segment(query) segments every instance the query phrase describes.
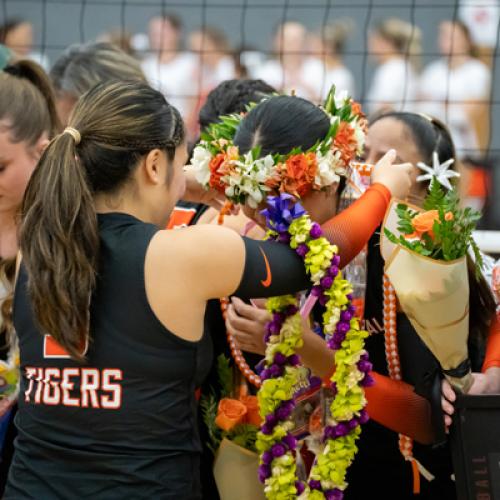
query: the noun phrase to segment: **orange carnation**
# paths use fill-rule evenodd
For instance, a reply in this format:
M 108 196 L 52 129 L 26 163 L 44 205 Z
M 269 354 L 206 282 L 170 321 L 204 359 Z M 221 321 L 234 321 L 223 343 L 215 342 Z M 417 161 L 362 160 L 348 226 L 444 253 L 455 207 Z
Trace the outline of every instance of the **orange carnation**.
M 308 193 L 312 188 L 317 171 L 317 163 L 315 153 L 311 152 L 306 154 L 302 153 L 291 156 L 287 159 L 285 164 L 286 170 L 283 177 L 283 181 L 281 186 L 281 190 L 296 196 L 302 197 Z
M 355 157 L 357 152 L 357 143 L 353 127 L 347 122 L 342 121 L 339 126 L 338 130 L 333 142 L 333 149 L 339 150 L 341 154 L 341 159 L 346 167 Z
M 224 174 L 222 167 L 225 161 L 225 154 L 219 153 L 213 157 L 209 164 L 209 168 L 211 173 L 209 184 L 210 187 L 219 191 L 224 192 L 225 187 L 221 179 Z
M 259 411 L 258 397 L 250 395 L 245 395 L 240 398 L 242 403 L 246 406 L 247 412 L 246 419 L 246 423 L 255 425 L 260 427 L 262 420 Z
M 239 424 L 243 422 L 247 413 L 247 408 L 243 402 L 234 399 L 224 398 L 220 400 L 218 407 L 218 413 L 215 422 L 218 427 L 225 431 L 229 431 Z

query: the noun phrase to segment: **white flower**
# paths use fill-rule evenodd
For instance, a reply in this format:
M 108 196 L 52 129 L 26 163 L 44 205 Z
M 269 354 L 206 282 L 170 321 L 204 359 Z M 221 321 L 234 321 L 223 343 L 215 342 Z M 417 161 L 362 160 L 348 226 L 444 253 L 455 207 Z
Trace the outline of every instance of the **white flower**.
M 461 177 L 459 173 L 448 169 L 454 163 L 454 159 L 449 159 L 441 164 L 439 158 L 438 154 L 435 150 L 433 153 L 433 167 L 429 166 L 422 162 L 417 163 L 417 167 L 428 173 L 417 177 L 417 181 L 422 181 L 431 180 L 434 178 L 443 186 L 452 191 L 452 186 L 449 179 L 457 177 Z
M 327 154 L 323 156 L 321 154 L 318 150 L 317 155 L 317 166 L 318 164 L 317 172 L 315 178 L 315 185 L 319 187 L 325 187 L 331 185 L 336 182 L 339 182 L 340 178 L 336 172 L 337 168 L 341 166 L 340 163 L 335 156 L 332 150 L 328 150 Z
M 342 90 L 344 91 L 336 92 L 334 98 L 335 102 L 335 106 L 336 108 L 340 108 L 344 106 L 350 101 L 350 98 L 348 93 L 347 90 Z
M 366 135 L 364 129 L 359 122 L 360 121 L 356 119 L 351 125 L 352 126 L 354 130 L 354 134 L 357 144 L 357 154 L 362 154 L 364 148 Z
M 206 187 L 209 182 L 211 173 L 209 167 L 210 162 L 212 159 L 212 155 L 208 149 L 202 145 L 198 145 L 194 149 L 190 164 L 195 175 L 196 180 L 202 185 Z
M 264 184 L 273 175 L 275 167 L 274 161 L 271 155 L 254 160 L 251 151 L 240 160 L 233 163 L 234 167 L 229 174 L 223 177 L 223 181 L 228 185 L 225 192 L 228 197 L 237 198 L 243 194 L 251 208 L 256 208 L 262 201 L 266 192 L 271 189 Z

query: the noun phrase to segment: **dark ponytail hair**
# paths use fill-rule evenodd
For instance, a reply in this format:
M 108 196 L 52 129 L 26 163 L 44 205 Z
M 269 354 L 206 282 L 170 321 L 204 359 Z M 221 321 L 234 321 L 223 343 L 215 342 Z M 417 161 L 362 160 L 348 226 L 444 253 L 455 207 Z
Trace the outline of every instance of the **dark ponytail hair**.
M 450 133 L 446 126 L 438 120 L 426 115 L 407 112 L 389 112 L 376 117 L 372 122 L 372 124 L 385 118 L 391 118 L 400 122 L 405 126 L 418 150 L 424 163 L 432 165 L 433 152 L 437 152 L 441 162 L 453 158 L 457 161 L 455 149 Z M 477 278 L 474 264 L 470 256 L 467 256 L 470 291 L 470 306 L 469 327 L 470 337 L 472 341 L 484 340 L 488 335 L 490 324 L 496 310 L 496 303 L 490 288 L 482 274 Z
M 250 111 L 242 121 L 233 141 L 238 146 L 241 153 L 246 153 L 257 145 L 261 147 L 261 155 L 274 154 L 288 154 L 295 148 L 299 147 L 304 151 L 311 148 L 319 141 L 325 138 L 330 126 L 329 118 L 325 112 L 309 101 L 295 96 L 275 96 L 263 101 Z
M 48 333 L 76 359 L 83 359 L 82 347 L 89 339 L 89 305 L 95 285 L 99 247 L 97 220 L 93 199 L 95 194 L 116 192 L 129 180 L 140 159 L 154 149 L 163 149 L 172 162 L 176 149 L 184 140 L 184 126 L 178 111 L 167 103 L 163 95 L 142 82 L 116 83 L 97 85 L 80 99 L 70 119 L 71 128 L 55 138 L 45 151 L 28 185 L 23 204 L 20 245 L 28 275 L 28 289 L 36 318 L 42 332 Z

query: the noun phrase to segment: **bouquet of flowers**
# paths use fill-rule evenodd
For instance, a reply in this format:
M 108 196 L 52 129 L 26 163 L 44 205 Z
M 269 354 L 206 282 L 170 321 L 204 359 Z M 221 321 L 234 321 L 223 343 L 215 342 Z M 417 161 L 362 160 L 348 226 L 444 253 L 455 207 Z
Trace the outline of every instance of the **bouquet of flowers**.
M 447 170 L 454 160 L 441 164 L 435 152 L 433 167 L 419 163 L 419 167 L 428 172 L 418 180 L 430 180 L 430 191 L 424 202 L 423 209 L 393 200 L 386 216 L 382 238 L 382 254 L 386 262 L 385 271 L 393 286 L 402 308 L 420 337 L 438 360 L 446 377 L 455 388 L 466 393 L 472 382 L 467 346 L 469 327 L 469 284 L 466 258 L 471 250 L 474 254 L 477 273 L 482 268 L 481 254 L 471 235 L 481 215 L 470 208 L 460 209 L 458 195 L 449 182 L 449 178 L 459 176 L 456 172 Z
M 217 360 L 217 369 L 221 399 L 216 398 L 215 392 L 202 396 L 200 403 L 203 418 L 208 431 L 210 441 L 208 445 L 215 455 L 214 470 L 214 475 L 221 500 L 234 498 L 235 484 L 238 489 L 238 498 L 251 500 L 264 498 L 263 488 L 258 479 L 258 456 L 255 444 L 261 421 L 256 396 L 248 395 L 245 386 L 236 387 L 233 371 L 227 358 L 222 353 Z

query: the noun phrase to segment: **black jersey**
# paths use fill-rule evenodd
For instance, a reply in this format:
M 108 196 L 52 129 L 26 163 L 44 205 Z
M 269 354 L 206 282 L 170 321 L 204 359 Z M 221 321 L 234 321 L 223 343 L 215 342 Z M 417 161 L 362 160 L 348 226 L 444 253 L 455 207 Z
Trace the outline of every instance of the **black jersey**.
M 421 477 L 421 495 L 414 497 L 412 492 L 413 476 L 411 464 L 402 457 L 398 445 L 398 434 L 374 421 L 369 421 L 363 428 L 359 444 L 359 451 L 348 473 L 349 486 L 346 492 L 346 500 L 356 500 L 369 494 L 378 493 L 385 495 L 384 498 L 402 500 L 413 498 L 444 500 L 455 499 L 455 490 L 453 482 L 450 478 L 453 471 L 449 449 L 446 443 L 438 447 L 421 445 L 414 442 L 413 454 L 436 479 L 430 483 Z M 407 318 L 404 314 L 397 314 L 397 337 L 403 380 L 415 387 L 416 392 L 430 400 L 433 407 L 440 406 L 440 399 L 433 401 L 432 394 L 436 382 L 440 388 L 439 364 L 427 347 L 423 343 Z M 379 373 L 388 376 L 388 371 L 385 350 L 383 319 L 383 273 L 384 265 L 379 246 L 380 235 L 376 232 L 369 241 L 367 264 L 367 284 L 365 302 L 365 325 L 370 334 L 366 344 L 374 370 Z M 442 416 L 436 416 L 442 420 Z
M 200 354 L 204 341 L 190 342 L 177 337 L 161 324 L 149 306 L 144 284 L 144 260 L 149 243 L 158 228 L 125 214 L 98 215 L 101 242 L 98 280 L 91 304 L 91 341 L 87 348 L 85 364 L 71 360 L 49 335 L 42 335 L 35 324 L 26 290 L 27 276 L 22 266 L 16 289 L 14 308 L 15 327 L 19 337 L 22 375 L 16 424 L 19 432 L 5 498 L 69 499 L 78 498 L 120 499 L 125 498 L 186 499 L 199 498 L 199 458 L 201 450 L 196 421 L 195 388 L 211 363 L 206 353 Z

